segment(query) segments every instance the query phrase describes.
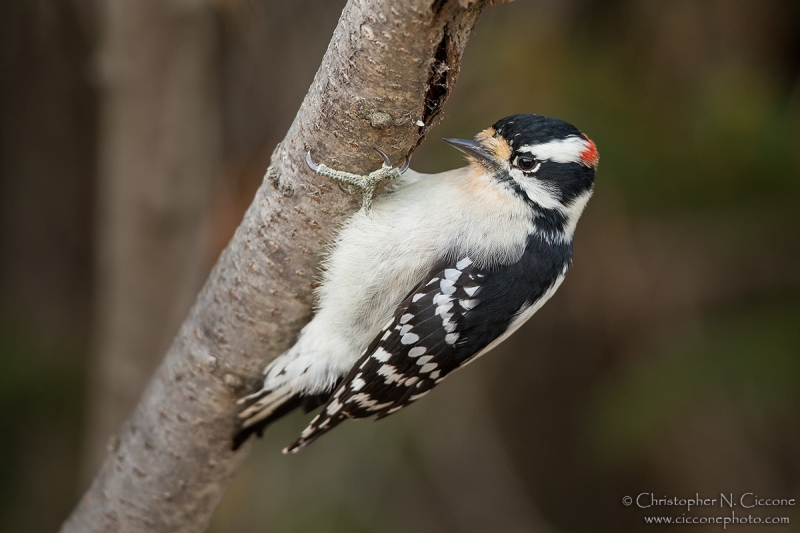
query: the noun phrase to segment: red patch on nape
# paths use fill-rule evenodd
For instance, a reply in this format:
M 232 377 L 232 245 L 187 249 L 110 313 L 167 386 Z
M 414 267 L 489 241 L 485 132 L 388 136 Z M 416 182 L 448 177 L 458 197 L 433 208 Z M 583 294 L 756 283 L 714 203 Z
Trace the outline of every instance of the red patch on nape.
M 597 149 L 593 141 L 587 136 L 584 133 L 583 136 L 588 143 L 588 146 L 581 152 L 580 157 L 583 163 L 587 165 L 587 166 L 596 167 L 599 161 L 599 154 Z

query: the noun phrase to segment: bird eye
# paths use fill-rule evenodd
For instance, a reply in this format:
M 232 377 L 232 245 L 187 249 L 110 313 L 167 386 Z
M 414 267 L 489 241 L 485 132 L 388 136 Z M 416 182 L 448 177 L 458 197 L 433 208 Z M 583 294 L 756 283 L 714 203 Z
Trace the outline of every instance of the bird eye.
M 517 161 L 517 166 L 524 171 L 528 171 L 533 169 L 537 164 L 537 160 L 533 158 L 529 157 L 519 157 Z

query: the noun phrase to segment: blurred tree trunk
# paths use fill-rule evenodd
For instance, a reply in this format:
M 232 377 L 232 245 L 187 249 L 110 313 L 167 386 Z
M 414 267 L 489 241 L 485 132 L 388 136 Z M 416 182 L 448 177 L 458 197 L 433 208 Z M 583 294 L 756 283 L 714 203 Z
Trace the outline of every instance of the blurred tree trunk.
M 121 429 L 97 477 L 61 531 L 202 531 L 249 447 L 235 453 L 230 448 L 236 421 L 236 399 L 258 384 L 264 365 L 285 350 L 311 315 L 312 286 L 323 243 L 356 202 L 338 191 L 330 182 L 309 172 L 302 159 L 308 149 L 320 160 L 356 172 L 366 172 L 380 165 L 380 159 L 369 147 L 382 145 L 396 162 L 415 150 L 433 125 L 452 90 L 466 42 L 488 0 L 351 0 L 346 6 L 318 73 L 289 131 L 275 151 L 265 179 L 239 228 L 220 258 L 135 411 Z M 138 36 L 145 40 L 150 28 Z
M 96 144 L 97 100 L 91 68 L 95 44 L 94 27 L 83 0 L 4 0 L 0 2 L 0 359 L 3 369 L 0 379 L 0 450 L 0 531 L 30 532 L 55 530 L 71 506 L 78 469 L 79 422 L 83 415 L 81 389 L 91 310 L 92 256 L 91 228 L 96 168 Z
M 92 189 L 95 175 L 96 97 L 91 84 L 89 65 L 94 43 L 91 19 L 77 1 L 50 1 L 6 0 L 0 3 L 0 315 L 7 325 L 70 343 L 82 344 L 85 339 L 90 309 L 86 296 L 91 284 L 90 235 Z M 67 357 L 68 350 L 61 350 L 56 356 Z
M 88 482 L 105 456 L 109 438 L 130 414 L 187 311 L 208 270 L 208 237 L 212 182 L 219 166 L 216 28 L 211 3 L 201 0 L 108 0 L 102 4 L 100 61 L 101 83 L 100 152 L 98 188 L 96 310 L 93 357 L 90 361 L 89 423 L 86 437 L 84 475 Z

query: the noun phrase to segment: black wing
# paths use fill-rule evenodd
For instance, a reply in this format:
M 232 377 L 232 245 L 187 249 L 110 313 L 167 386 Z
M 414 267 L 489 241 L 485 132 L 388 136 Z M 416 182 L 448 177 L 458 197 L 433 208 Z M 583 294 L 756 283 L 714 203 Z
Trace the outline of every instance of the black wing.
M 470 360 L 506 331 L 515 318 L 548 291 L 566 270 L 571 257 L 571 245 L 553 245 L 531 238 L 521 260 L 511 265 L 479 269 L 469 257 L 439 262 L 418 286 L 399 305 L 392 320 L 386 325 L 332 395 L 319 414 L 314 418 L 295 443 L 286 448 L 287 452 L 297 451 L 347 418 L 383 417 L 397 411 L 426 394 L 450 373 Z

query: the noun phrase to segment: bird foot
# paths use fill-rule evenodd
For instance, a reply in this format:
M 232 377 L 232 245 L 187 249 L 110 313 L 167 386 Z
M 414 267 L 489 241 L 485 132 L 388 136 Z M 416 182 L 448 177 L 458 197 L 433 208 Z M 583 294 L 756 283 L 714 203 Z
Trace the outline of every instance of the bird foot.
M 342 186 L 353 187 L 362 194 L 362 207 L 366 212 L 370 212 L 373 197 L 376 186 L 384 180 L 395 179 L 399 178 L 409 167 L 410 159 L 406 156 L 403 166 L 399 168 L 394 168 L 387 154 L 377 148 L 373 148 L 384 160 L 382 167 L 365 176 L 332 169 L 321 163 L 316 165 L 312 160 L 309 151 L 306 155 L 306 164 L 316 173 L 338 181 L 341 189 L 349 194 L 352 192 Z

